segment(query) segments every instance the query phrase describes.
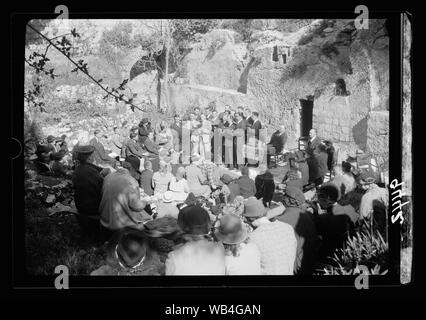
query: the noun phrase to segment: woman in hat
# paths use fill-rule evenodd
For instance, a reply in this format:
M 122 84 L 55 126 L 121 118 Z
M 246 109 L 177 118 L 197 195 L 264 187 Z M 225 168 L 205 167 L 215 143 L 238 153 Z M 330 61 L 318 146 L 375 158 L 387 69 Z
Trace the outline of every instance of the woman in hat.
M 250 238 L 257 246 L 261 254 L 261 262 L 262 274 L 267 275 L 293 275 L 295 258 L 296 258 L 297 242 L 294 230 L 289 224 L 278 220 L 270 221 L 266 215 L 268 210 L 260 200 L 253 197 L 246 200 L 245 207 L 243 215 L 255 230 L 250 234 Z M 282 212 L 284 208 L 279 208 Z
M 143 231 L 128 228 L 121 232 L 110 241 L 107 259 L 106 258 L 107 264 L 102 266 L 91 273 L 92 276 L 105 276 L 128 275 L 164 275 L 164 265 L 161 261 L 159 255 L 150 247 L 147 237 Z
M 157 209 L 157 214 L 156 218 L 161 218 L 167 216 L 168 216 L 172 217 L 176 219 L 178 218 L 179 210 L 176 205 L 176 201 L 175 201 L 173 192 L 171 191 L 166 191 L 163 195 L 161 200 L 158 204 Z
M 209 234 L 211 227 L 211 221 L 208 212 L 200 206 L 188 206 L 179 211 L 178 224 L 184 234 L 183 237 L 185 243 L 169 253 L 166 263 L 166 275 L 225 275 L 225 255 L 222 243 L 214 242 Z
M 172 176 L 169 187 L 170 190 L 173 194 L 173 198 L 178 202 L 183 202 L 187 199 L 189 192 L 189 187 L 186 179 L 185 178 L 185 169 L 184 167 L 180 167 L 177 169 L 176 176 Z
M 163 161 L 160 161 L 159 167 L 160 165 L 159 171 L 154 173 L 152 179 L 152 185 L 154 189 L 154 195 L 157 195 L 162 196 L 162 194 L 168 190 L 169 184 L 172 179 L 173 175 L 167 170 L 167 163 Z
M 246 225 L 242 221 L 239 216 L 232 214 L 226 214 L 220 220 L 219 225 L 214 234 L 217 239 L 222 242 L 225 250 L 225 270 L 226 275 L 261 275 L 260 254 L 259 250 L 255 244 L 249 241 L 248 232 Z

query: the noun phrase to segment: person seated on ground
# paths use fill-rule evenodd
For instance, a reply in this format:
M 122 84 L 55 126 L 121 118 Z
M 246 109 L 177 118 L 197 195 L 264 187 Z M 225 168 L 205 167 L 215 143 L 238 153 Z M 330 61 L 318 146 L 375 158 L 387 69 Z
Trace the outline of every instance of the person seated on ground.
M 94 163 L 100 166 L 107 165 L 112 166 L 110 167 L 116 168 L 116 163 L 117 161 L 109 156 L 100 140 L 101 140 L 101 135 L 100 130 L 95 130 L 94 132 L 94 136 L 89 142 L 90 145 L 94 146 L 95 150 L 93 154 L 94 158 Z
M 269 207 L 275 190 L 275 184 L 273 176 L 264 164 L 260 164 L 259 167 L 259 173 L 256 177 L 255 180 L 256 192 L 255 197 L 258 199 L 263 199 L 263 203 L 265 207 Z
M 153 129 L 151 128 L 151 124 L 148 119 L 149 118 L 143 118 L 139 124 L 138 129 L 138 140 L 140 145 L 143 146 L 145 143 L 145 141 L 148 137 L 150 132 L 153 132 Z
M 223 183 L 220 194 L 223 194 L 224 200 L 225 198 L 225 203 L 233 202 L 236 197 L 241 195 L 239 183 L 236 183 L 236 179 L 227 174 L 224 174 L 221 179 Z
M 297 243 L 297 251 L 294 269 L 296 275 L 297 274 L 308 275 L 314 272 L 318 257 L 319 243 L 319 239 L 313 215 L 306 211 L 307 206 L 303 192 L 299 188 L 292 186 L 288 186 L 282 199 L 285 209 L 283 212 L 278 215 L 267 213 L 267 217 L 271 219 L 276 219 L 292 226 L 295 232 Z
M 116 125 L 113 129 L 113 133 L 110 140 L 111 140 L 111 142 L 112 152 L 118 156 L 121 154 L 122 144 L 123 143 L 122 138 L 120 134 L 117 126 Z
M 239 186 L 240 194 L 244 198 L 246 199 L 250 197 L 255 196 L 256 192 L 256 188 L 255 183 L 252 179 L 249 178 L 249 171 L 248 167 L 245 166 L 241 168 L 241 174 L 242 174 L 236 181 L 236 182 Z
M 225 275 L 261 275 L 260 252 L 256 245 L 252 241 L 251 243 L 246 225 L 241 221 L 240 217 L 234 214 L 227 214 L 222 217 L 214 234 L 217 239 L 222 242 L 225 250 Z
M 59 143 L 59 152 L 61 152 L 65 155 L 64 156 L 69 154 L 70 152 L 68 147 L 69 141 L 69 137 L 68 139 L 67 135 L 63 134 L 60 138 Z
M 193 154 L 191 157 L 191 164 L 186 167 L 186 177 L 189 187 L 189 191 L 193 193 L 196 197 L 201 196 L 208 198 L 211 192 L 209 183 L 207 179 L 202 172 L 199 166 L 201 158 L 198 154 Z
M 130 156 L 135 156 L 139 158 L 139 159 L 143 158 L 144 154 L 144 150 L 140 145 L 137 140 L 138 136 L 137 133 L 132 132 L 129 137 L 131 138 L 126 140 L 125 144 L 123 144 L 123 152 L 121 153 L 123 158 L 126 158 Z
M 290 157 L 288 161 L 289 165 L 289 169 L 286 173 L 281 183 L 285 185 L 285 187 L 293 186 L 303 191 L 303 186 L 302 173 L 299 169 L 298 163 L 294 157 Z
M 180 245 L 171 252 L 170 252 L 166 261 L 166 275 L 225 275 L 225 252 L 222 244 L 214 241 L 209 235 L 211 227 L 211 221 L 208 212 L 200 206 L 188 206 L 180 210 L 178 217 L 178 224 L 184 234 L 183 236 L 185 243 Z
M 102 189 L 102 198 L 99 206 L 99 210 L 101 213 L 101 225 L 107 229 L 115 231 L 127 227 L 131 227 L 139 229 L 143 229 L 143 223 L 151 219 L 151 216 L 144 210 L 147 204 L 146 202 L 140 199 L 140 195 L 138 182 L 132 177 L 127 169 L 122 168 L 111 174 L 106 177 Z
M 280 125 L 279 129 L 272 134 L 270 141 L 267 145 L 267 154 L 268 168 L 270 165 L 270 156 L 273 155 L 277 155 L 281 153 L 284 149 L 284 147 L 288 137 L 285 131 L 285 127 L 284 125 Z
M 78 222 L 84 233 L 95 238 L 99 236 L 100 227 L 99 222 L 100 215 L 98 210 L 102 197 L 102 193 L 103 177 L 101 173 L 103 169 L 93 164 L 93 155 L 95 148 L 91 145 L 85 146 L 77 146 L 75 152 L 78 163 L 74 171 L 72 179 L 74 191 L 74 199 L 78 214 L 76 215 Z
M 125 162 L 123 162 L 122 166 L 129 171 L 130 174 L 138 183 L 140 186 L 140 181 L 141 175 L 139 171 L 140 165 L 140 160 L 136 156 L 130 155 L 125 160 Z M 128 165 L 129 163 L 130 165 L 130 166 Z
M 152 186 L 152 180 L 153 174 L 152 165 L 151 161 L 147 160 L 144 163 L 144 168 L 145 168 L 141 173 L 139 183 L 141 187 L 146 195 L 151 196 L 154 194 L 154 190 Z
M 69 172 L 66 168 L 64 164 L 62 162 L 64 155 L 62 152 L 58 151 L 50 154 L 50 158 L 51 160 L 49 166 L 50 166 L 50 170 L 53 176 L 62 177 L 63 177 L 69 174 Z
M 336 165 L 335 170 L 335 175 L 331 182 L 335 184 L 339 189 L 341 193 L 342 197 L 346 194 L 354 190 L 356 186 L 356 181 L 352 173 L 352 168 L 351 164 L 345 161 L 343 161 L 341 167 Z
M 170 149 L 173 145 L 173 136 L 172 132 L 169 127 L 168 123 L 166 121 L 162 120 L 156 128 L 156 141 L 155 141 L 157 145 L 161 146 L 166 149 Z
M 56 142 L 58 139 L 51 135 L 50 134 L 47 138 L 47 144 L 46 144 L 49 154 L 55 152 L 59 151 L 56 147 Z
M 149 132 L 145 140 L 144 141 L 144 149 L 152 155 L 159 155 L 159 147 L 154 141 L 154 134 L 153 132 Z
M 297 244 L 295 233 L 292 227 L 288 224 L 277 220 L 271 222 L 266 216 L 268 210 L 260 200 L 253 197 L 245 200 L 244 216 L 254 229 L 250 236 L 251 241 L 258 246 L 261 256 L 261 267 L 263 275 L 293 275 L 294 271 L 294 265 L 296 256 Z
M 169 189 L 173 194 L 173 198 L 178 202 L 184 202 L 187 198 L 190 191 L 189 188 L 187 180 L 185 178 L 185 168 L 183 167 L 179 167 L 176 172 L 176 176 L 172 177 L 171 181 L 170 182 Z
M 90 276 L 106 276 L 129 275 L 164 275 L 165 271 L 164 263 L 162 263 L 157 252 L 151 248 L 147 237 L 143 231 L 130 228 L 125 228 L 118 236 L 113 238 L 108 245 L 109 250 L 108 251 L 106 260 L 106 264 L 91 272 Z
M 379 187 L 375 182 L 373 173 L 364 171 L 358 176 L 358 182 L 362 190 L 366 191 L 365 192 L 361 199 L 360 207 L 359 211 L 361 218 L 371 218 L 374 211 L 381 212 L 386 212 L 389 205 L 389 194 L 387 189 Z
M 160 161 L 159 167 L 159 171 L 155 172 L 153 175 L 152 180 L 152 184 L 154 191 L 154 195 L 157 195 L 161 197 L 163 193 L 167 191 L 170 183 L 173 177 L 173 176 L 167 169 L 167 163 L 163 161 Z
M 319 189 L 317 195 L 319 204 L 322 210 L 326 210 L 330 213 L 336 216 L 339 215 L 347 215 L 350 219 L 353 225 L 359 220 L 360 216 L 351 205 L 347 205 L 343 206 L 336 202 L 341 199 L 341 194 L 339 189 L 334 183 L 329 182 L 322 185 Z
M 172 191 L 166 191 L 163 195 L 161 201 L 158 203 L 157 208 L 157 214 L 156 218 L 161 218 L 167 216 L 169 216 L 177 219 L 178 218 L 179 210 L 176 205 L 177 204 L 174 198 L 174 195 Z

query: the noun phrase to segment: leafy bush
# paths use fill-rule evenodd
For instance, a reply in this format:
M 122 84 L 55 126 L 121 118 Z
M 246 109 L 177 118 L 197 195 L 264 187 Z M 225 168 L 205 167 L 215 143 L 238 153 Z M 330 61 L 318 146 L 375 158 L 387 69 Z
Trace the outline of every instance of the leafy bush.
M 172 38 L 178 43 L 182 41 L 194 41 L 196 34 L 204 34 L 208 32 L 214 28 L 218 25 L 218 21 L 214 19 L 171 19 L 171 25 L 173 29 L 172 34 Z
M 344 247 L 344 248 L 336 250 L 333 257 L 331 257 L 332 263 L 324 267 L 320 272 L 327 275 L 343 274 L 354 274 L 359 273 L 359 266 L 365 266 L 370 270 L 370 274 L 386 274 L 389 262 L 388 253 L 388 245 L 385 241 L 380 233 L 375 229 L 372 233 L 369 229 L 367 223 L 362 223 L 357 231 L 353 235 L 349 235 Z

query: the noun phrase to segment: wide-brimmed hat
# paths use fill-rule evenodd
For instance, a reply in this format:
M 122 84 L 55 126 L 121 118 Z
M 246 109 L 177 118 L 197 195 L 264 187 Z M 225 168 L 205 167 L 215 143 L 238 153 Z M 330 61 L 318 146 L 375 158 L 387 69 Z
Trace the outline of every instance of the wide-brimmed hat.
M 216 238 L 226 244 L 237 244 L 243 242 L 247 238 L 248 234 L 247 228 L 246 226 L 237 215 L 233 214 L 227 214 L 220 219 L 220 223 L 218 227 L 215 231 Z
M 305 197 L 303 193 L 300 189 L 293 186 L 287 186 L 285 190 L 285 195 L 298 201 L 299 202 L 303 203 L 306 201 Z
M 251 197 L 244 201 L 244 210 L 243 214 L 245 217 L 249 217 L 253 218 L 262 217 L 266 214 L 267 210 L 268 209 L 264 206 L 262 201 L 255 198 L 255 197 Z
M 149 123 L 149 119 L 147 118 L 143 118 L 140 123 L 140 124 L 144 124 Z
M 203 235 L 208 234 L 210 230 L 211 224 L 210 218 L 208 212 L 200 206 L 192 205 L 194 206 L 188 206 L 184 208 L 179 212 L 178 219 L 178 224 L 181 229 L 184 233 L 196 235 Z
M 220 179 L 223 183 L 228 184 L 234 180 L 230 175 L 226 174 L 224 174 Z
M 56 139 L 53 135 L 49 135 L 47 138 L 47 142 L 50 143 L 54 142 Z
M 95 150 L 94 146 L 90 145 L 78 145 L 77 148 L 76 152 L 79 154 L 84 155 L 88 155 L 92 154 Z
M 360 184 L 365 185 L 371 184 L 375 182 L 376 180 L 374 176 L 371 172 L 367 171 L 362 171 L 357 178 Z
M 174 201 L 174 195 L 172 191 L 167 191 L 163 194 L 162 201 L 165 203 L 170 203 Z
M 134 268 L 142 263 L 146 256 L 147 250 L 146 237 L 142 231 L 134 229 L 126 229 L 120 237 L 119 241 L 115 248 L 115 257 L 120 265 L 125 268 Z

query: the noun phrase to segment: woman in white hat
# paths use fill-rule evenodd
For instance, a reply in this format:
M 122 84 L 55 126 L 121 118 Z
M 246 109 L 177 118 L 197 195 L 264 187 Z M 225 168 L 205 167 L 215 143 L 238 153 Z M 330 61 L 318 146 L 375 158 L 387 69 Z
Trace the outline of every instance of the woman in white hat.
M 169 187 L 170 191 L 173 192 L 173 196 L 175 200 L 179 203 L 183 203 L 187 198 L 189 193 L 189 188 L 187 180 L 185 178 L 185 174 L 186 172 L 184 167 L 180 167 L 177 169 L 176 176 L 172 178 Z
M 173 192 L 171 191 L 167 191 L 162 195 L 162 200 L 158 203 L 157 210 L 157 218 L 168 216 L 172 217 L 176 219 L 178 218 L 179 210 L 176 205 Z

